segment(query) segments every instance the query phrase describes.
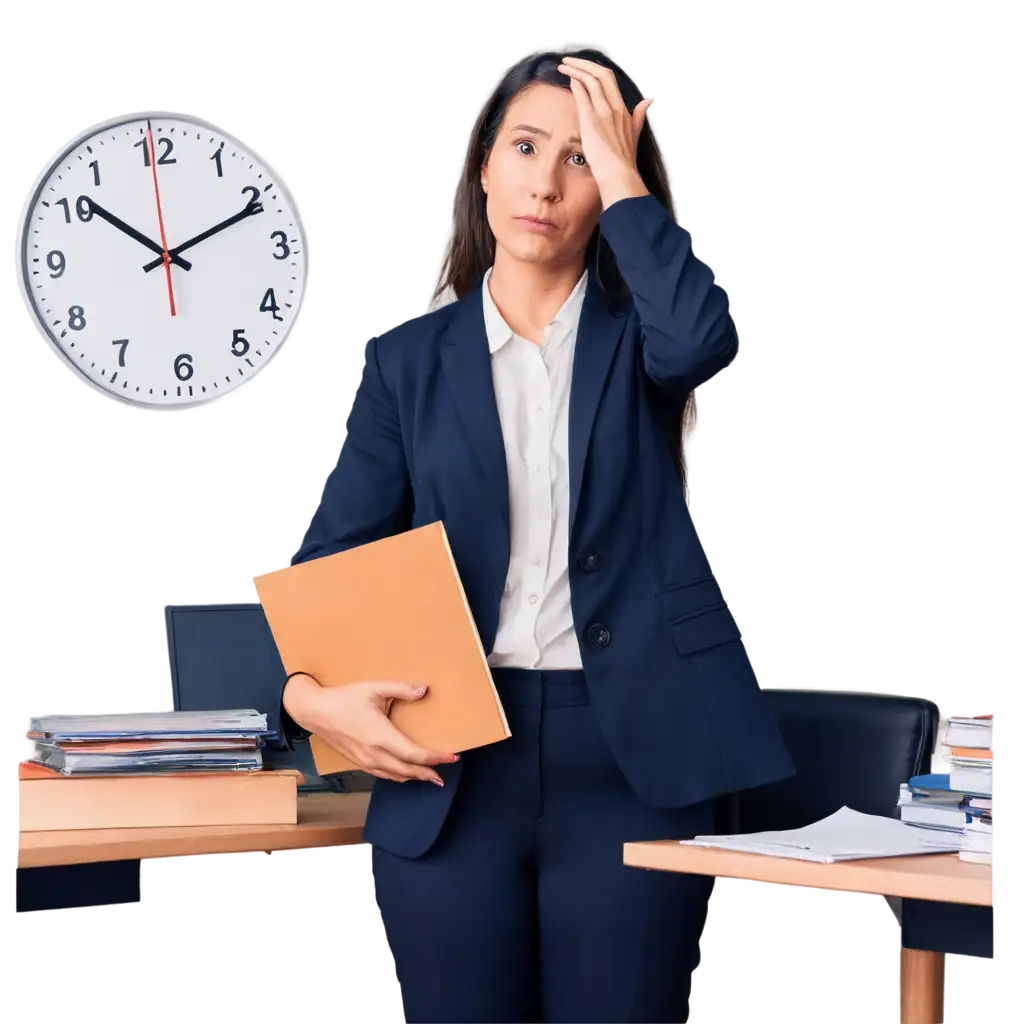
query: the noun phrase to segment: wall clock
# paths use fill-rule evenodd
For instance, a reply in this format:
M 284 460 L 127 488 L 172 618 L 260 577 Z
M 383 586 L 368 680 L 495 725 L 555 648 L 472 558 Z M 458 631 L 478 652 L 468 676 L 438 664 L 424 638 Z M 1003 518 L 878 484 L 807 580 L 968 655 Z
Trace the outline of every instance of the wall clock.
M 155 112 L 121 116 L 94 126 L 60 149 L 37 179 L 23 209 L 17 240 L 21 291 L 35 322 L 56 353 L 84 380 L 107 395 L 139 407 L 182 408 L 214 399 L 249 381 L 278 353 L 298 315 L 306 273 L 306 246 L 298 212 L 279 176 L 247 146 L 218 128 L 188 115 Z

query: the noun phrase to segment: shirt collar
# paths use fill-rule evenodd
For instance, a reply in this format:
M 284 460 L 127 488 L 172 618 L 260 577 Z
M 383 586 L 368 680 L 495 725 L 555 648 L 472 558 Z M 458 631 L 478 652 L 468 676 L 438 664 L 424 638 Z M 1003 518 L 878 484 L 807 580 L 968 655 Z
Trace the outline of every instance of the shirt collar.
M 483 310 L 489 348 L 492 354 L 498 350 L 513 336 L 513 332 L 500 313 L 490 293 L 488 282 L 494 265 L 485 272 L 482 283 Z M 563 329 L 552 334 L 551 338 L 565 336 L 573 329 L 578 327 L 589 269 L 585 268 L 576 285 L 550 323 L 560 325 Z

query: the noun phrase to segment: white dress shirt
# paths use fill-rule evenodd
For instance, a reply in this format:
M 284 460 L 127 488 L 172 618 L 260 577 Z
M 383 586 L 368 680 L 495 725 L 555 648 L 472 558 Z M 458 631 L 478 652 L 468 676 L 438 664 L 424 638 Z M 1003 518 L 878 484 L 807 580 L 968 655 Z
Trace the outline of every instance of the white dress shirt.
M 483 277 L 482 296 L 494 387 L 507 461 L 510 511 L 510 564 L 501 601 L 495 643 L 487 659 L 491 667 L 556 668 L 582 668 L 581 656 L 572 617 L 568 571 L 569 466 L 568 457 L 568 410 L 574 351 L 588 273 L 586 269 L 562 307 L 546 327 L 539 345 L 515 334 L 502 317 L 489 292 L 490 267 Z

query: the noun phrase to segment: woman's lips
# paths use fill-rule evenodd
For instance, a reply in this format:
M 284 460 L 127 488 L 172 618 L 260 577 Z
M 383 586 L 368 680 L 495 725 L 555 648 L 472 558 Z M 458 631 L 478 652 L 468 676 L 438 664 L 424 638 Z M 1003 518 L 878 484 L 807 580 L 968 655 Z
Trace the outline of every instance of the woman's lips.
M 529 217 L 517 217 L 516 219 L 527 229 L 541 233 L 550 233 L 556 230 L 556 226 L 552 223 Z

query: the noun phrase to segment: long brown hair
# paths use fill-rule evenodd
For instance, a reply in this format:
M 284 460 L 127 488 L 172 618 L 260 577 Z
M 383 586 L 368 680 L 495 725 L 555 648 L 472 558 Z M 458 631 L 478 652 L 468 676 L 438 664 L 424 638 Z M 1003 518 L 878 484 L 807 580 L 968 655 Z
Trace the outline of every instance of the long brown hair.
M 478 283 L 495 258 L 495 237 L 487 222 L 486 201 L 479 174 L 498 136 L 510 102 L 526 87 L 540 83 L 569 89 L 569 78 L 558 70 L 563 56 L 579 56 L 611 70 L 629 113 L 647 94 L 636 70 L 603 41 L 573 42 L 547 42 L 527 52 L 497 71 L 491 83 L 479 93 L 466 120 L 466 141 L 459 146 L 456 175 L 449 179 L 449 218 L 440 231 L 440 245 L 433 253 L 433 275 L 424 293 L 424 308 L 430 310 L 465 297 Z M 655 118 L 647 117 L 637 143 L 637 168 L 649 193 L 673 213 L 672 195 L 667 182 L 674 179 L 663 127 Z M 610 247 L 602 240 L 600 227 L 596 227 L 587 249 L 587 264 L 594 267 L 598 285 L 616 298 L 630 294 Z M 689 401 L 680 413 L 679 429 L 670 439 L 684 488 L 687 484 L 683 447 L 684 427 L 688 420 Z

